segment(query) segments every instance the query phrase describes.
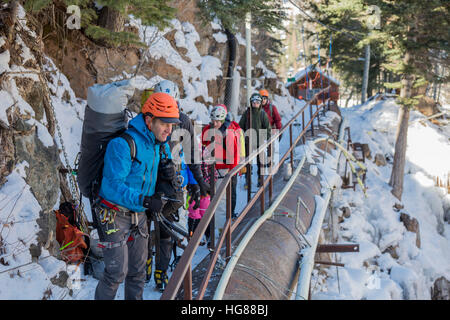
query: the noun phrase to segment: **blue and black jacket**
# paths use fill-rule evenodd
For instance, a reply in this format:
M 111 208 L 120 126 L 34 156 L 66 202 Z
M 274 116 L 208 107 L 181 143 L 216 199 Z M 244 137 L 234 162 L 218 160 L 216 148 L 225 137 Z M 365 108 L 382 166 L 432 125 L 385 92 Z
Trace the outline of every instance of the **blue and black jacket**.
M 157 141 L 154 135 L 146 126 L 143 115 L 139 114 L 129 122 L 129 128 L 125 131 L 134 139 L 137 152 L 136 157 L 138 161 L 134 161 L 131 157 L 130 148 L 128 143 L 124 138 L 120 137 L 115 138 L 110 141 L 107 146 L 104 158 L 104 164 L 102 181 L 99 196 L 106 200 L 135 212 L 142 212 L 146 209 L 142 206 L 144 196 L 150 196 L 154 194 L 157 180 L 159 161 L 160 163 L 160 148 L 165 148 L 165 152 L 169 158 L 172 158 L 167 141 L 163 143 Z

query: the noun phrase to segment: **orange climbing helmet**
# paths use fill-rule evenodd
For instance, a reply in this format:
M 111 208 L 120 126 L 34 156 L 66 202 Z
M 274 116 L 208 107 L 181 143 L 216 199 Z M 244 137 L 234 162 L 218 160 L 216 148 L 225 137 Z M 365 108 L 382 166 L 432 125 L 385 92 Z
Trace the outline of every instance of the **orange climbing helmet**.
M 263 89 L 262 88 L 259 92 L 262 97 L 267 97 L 268 99 L 269 95 L 269 94 L 267 90 Z
M 164 122 L 169 123 L 180 123 L 179 116 L 179 111 L 177 103 L 175 99 L 171 95 L 162 92 L 158 92 L 150 95 L 150 96 L 144 104 L 141 111 L 143 114 L 158 118 Z

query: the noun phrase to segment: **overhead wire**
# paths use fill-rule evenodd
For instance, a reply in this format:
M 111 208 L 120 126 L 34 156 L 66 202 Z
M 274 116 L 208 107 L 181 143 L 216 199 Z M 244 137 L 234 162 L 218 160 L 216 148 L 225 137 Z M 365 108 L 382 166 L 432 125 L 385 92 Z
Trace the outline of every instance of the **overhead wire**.
M 315 18 L 310 15 L 297 4 L 294 1 L 290 0 L 289 1 L 289 2 L 302 12 L 307 17 L 314 22 L 315 22 L 332 31 L 342 33 L 352 38 L 353 39 L 359 41 L 363 39 L 355 36 L 345 29 L 341 29 L 341 30 L 338 29 L 327 25 Z
M 326 28 L 337 33 L 340 33 L 349 37 L 355 40 L 360 41 L 364 39 L 361 37 L 355 36 L 355 35 L 351 33 L 351 31 L 344 28 L 339 29 L 330 26 L 313 17 L 302 8 L 296 3 L 292 0 L 288 1 L 294 6 L 305 16 L 311 21 L 317 23 Z M 371 50 L 371 55 L 372 55 L 377 58 L 378 58 L 376 54 L 372 51 Z

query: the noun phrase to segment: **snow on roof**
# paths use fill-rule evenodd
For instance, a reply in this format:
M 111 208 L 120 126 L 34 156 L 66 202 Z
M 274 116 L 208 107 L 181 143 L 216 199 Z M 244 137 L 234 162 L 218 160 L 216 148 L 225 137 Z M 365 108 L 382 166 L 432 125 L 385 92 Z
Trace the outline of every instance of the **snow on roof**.
M 293 82 L 288 82 L 290 83 L 286 84 L 286 87 L 288 87 L 293 83 L 304 77 L 305 77 L 306 73 L 308 72 L 316 71 L 320 73 L 322 75 L 327 78 L 331 81 L 338 85 L 340 85 L 340 82 L 336 79 L 330 75 L 326 74 L 324 74 L 322 70 L 318 67 L 316 67 L 313 65 L 309 65 L 308 67 L 297 72 L 294 77 L 295 81 Z

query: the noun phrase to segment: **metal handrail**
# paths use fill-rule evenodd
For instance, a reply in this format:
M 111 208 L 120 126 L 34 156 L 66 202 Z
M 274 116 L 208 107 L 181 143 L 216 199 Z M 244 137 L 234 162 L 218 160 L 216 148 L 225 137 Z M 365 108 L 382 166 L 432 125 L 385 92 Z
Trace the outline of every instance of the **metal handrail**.
M 302 114 L 304 120 L 304 112 L 308 105 L 311 109 L 313 103 L 318 100 L 318 96 L 330 89 L 327 87 L 318 93 L 278 132 L 225 175 L 221 185 L 222 187 L 214 196 L 209 206 L 196 229 L 177 265 L 172 275 L 166 288 L 161 296 L 160 300 L 171 300 L 175 299 L 182 283 L 184 282 L 184 299 L 188 300 L 192 300 L 192 260 L 199 246 L 200 241 L 213 217 L 222 197 L 227 194 L 227 205 L 226 220 L 219 240 L 212 255 L 199 291 L 198 299 L 202 299 L 219 254 L 225 240 L 227 241 L 227 256 L 229 256 L 231 251 L 231 233 L 242 220 L 256 201 L 265 190 L 266 186 L 272 179 L 273 175 L 269 175 L 263 182 L 263 184 L 249 202 L 232 225 L 231 212 L 231 178 L 247 165 L 261 153 L 265 151 L 267 147 L 271 146 L 274 141 L 290 127 L 290 147 L 276 166 L 277 171 L 287 158 L 290 153 L 291 157 L 291 166 L 293 163 L 293 150 L 302 137 L 318 115 L 320 110 L 325 104 L 318 106 L 314 114 L 312 114 L 312 108 L 310 120 L 306 126 L 303 123 L 303 129 L 295 141 L 295 143 L 292 142 L 292 126 L 295 120 Z

